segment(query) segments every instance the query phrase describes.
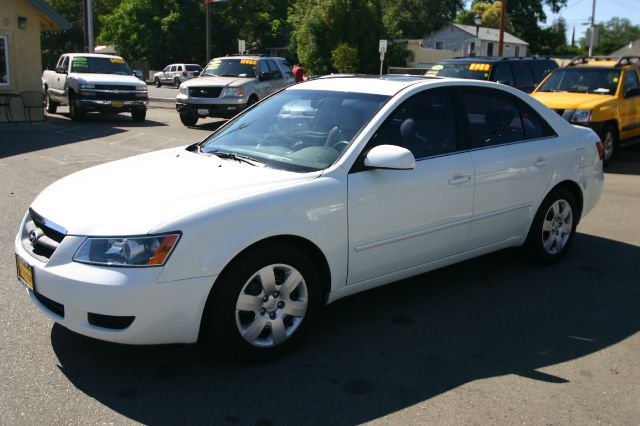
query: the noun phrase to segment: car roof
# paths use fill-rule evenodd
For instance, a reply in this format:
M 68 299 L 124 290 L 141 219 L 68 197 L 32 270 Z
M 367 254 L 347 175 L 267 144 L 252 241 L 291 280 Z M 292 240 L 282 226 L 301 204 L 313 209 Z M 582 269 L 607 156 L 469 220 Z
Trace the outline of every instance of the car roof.
M 487 57 L 479 56 L 477 57 L 470 57 L 456 58 L 446 59 L 439 62 L 440 63 L 462 63 L 473 62 L 492 63 L 505 62 L 526 61 L 524 62 L 533 61 L 552 61 L 552 58 L 542 57 Z
M 441 77 L 433 77 L 401 75 L 369 76 L 356 75 L 356 76 L 341 75 L 337 76 L 324 76 L 326 77 L 310 80 L 292 86 L 286 90 L 322 90 L 374 94 L 392 96 L 405 88 L 415 84 L 441 81 L 444 80 L 455 80 Z
M 262 59 L 268 59 L 285 60 L 285 58 L 276 56 L 266 55 L 257 54 L 251 55 L 245 55 L 233 54 L 231 55 L 227 55 L 222 57 L 218 57 L 211 60 L 220 59 L 253 59 L 257 60 Z
M 87 53 L 83 53 L 80 52 L 76 53 L 70 53 L 66 55 L 73 56 L 96 57 L 99 58 L 118 58 L 122 59 L 121 57 L 117 55 L 105 54 Z

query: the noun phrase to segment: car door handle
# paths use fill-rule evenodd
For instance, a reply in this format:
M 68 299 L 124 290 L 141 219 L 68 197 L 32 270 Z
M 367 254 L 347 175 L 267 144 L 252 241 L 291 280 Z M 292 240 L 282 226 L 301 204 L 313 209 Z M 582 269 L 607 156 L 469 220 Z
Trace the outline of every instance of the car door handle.
M 548 163 L 548 159 L 542 158 L 540 158 L 533 163 L 535 167 L 543 167 Z
M 466 183 L 470 181 L 472 176 L 466 175 L 463 176 L 456 176 L 449 179 L 448 182 L 451 185 L 457 185 Z

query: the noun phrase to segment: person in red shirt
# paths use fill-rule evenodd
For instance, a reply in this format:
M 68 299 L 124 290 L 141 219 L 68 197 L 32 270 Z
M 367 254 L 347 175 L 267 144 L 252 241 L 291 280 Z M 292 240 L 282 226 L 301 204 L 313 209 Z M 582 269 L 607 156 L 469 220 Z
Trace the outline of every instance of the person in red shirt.
M 292 71 L 296 83 L 302 82 L 304 79 L 305 70 L 300 62 L 293 67 Z

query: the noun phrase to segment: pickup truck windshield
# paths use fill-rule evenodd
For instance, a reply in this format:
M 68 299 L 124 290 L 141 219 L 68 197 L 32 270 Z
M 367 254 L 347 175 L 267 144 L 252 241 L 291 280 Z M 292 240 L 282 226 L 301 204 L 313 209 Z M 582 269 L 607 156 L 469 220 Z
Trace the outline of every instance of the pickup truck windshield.
M 556 71 L 544 82 L 537 92 L 565 92 L 588 93 L 611 95 L 615 95 L 620 79 L 620 70 L 609 68 L 595 68 L 577 67 L 575 68 L 563 68 Z
M 245 59 L 240 58 L 236 59 L 214 59 L 208 64 L 202 74 L 202 76 L 227 76 L 231 77 L 254 78 L 256 75 L 257 60 L 253 59 Z
M 99 57 L 95 57 L 73 56 L 71 67 L 71 72 L 76 73 L 92 73 L 107 74 L 132 75 L 132 72 L 130 68 L 123 59 L 119 58 Z

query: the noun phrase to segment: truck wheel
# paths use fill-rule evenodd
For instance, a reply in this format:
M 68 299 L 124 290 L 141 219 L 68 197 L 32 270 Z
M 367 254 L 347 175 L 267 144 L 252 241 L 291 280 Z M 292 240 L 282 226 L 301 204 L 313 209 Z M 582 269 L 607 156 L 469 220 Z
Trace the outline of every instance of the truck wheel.
M 78 102 L 72 92 L 69 95 L 69 110 L 71 118 L 74 121 L 81 121 L 84 116 L 84 112 L 81 107 L 80 107 Z
M 46 112 L 50 114 L 55 114 L 57 110 L 57 108 L 59 104 L 58 103 L 51 100 L 49 95 L 45 88 L 45 102 Z
M 134 109 L 131 111 L 131 115 L 134 122 L 144 122 L 144 121 L 146 117 L 146 112 L 147 112 L 146 108 L 141 108 L 139 109 Z
M 176 88 L 180 86 L 181 82 L 179 78 L 175 76 L 173 84 Z
M 155 76 L 154 83 L 156 87 L 161 87 L 161 85 L 162 85 L 160 80 L 157 76 L 156 78 Z
M 181 122 L 186 126 L 195 126 L 198 120 L 198 118 L 194 113 L 190 112 L 181 112 L 179 113 Z
M 602 134 L 603 151 L 603 160 L 604 166 L 608 166 L 614 157 L 614 153 L 617 147 L 618 139 L 616 130 L 613 125 L 609 124 L 605 128 Z

